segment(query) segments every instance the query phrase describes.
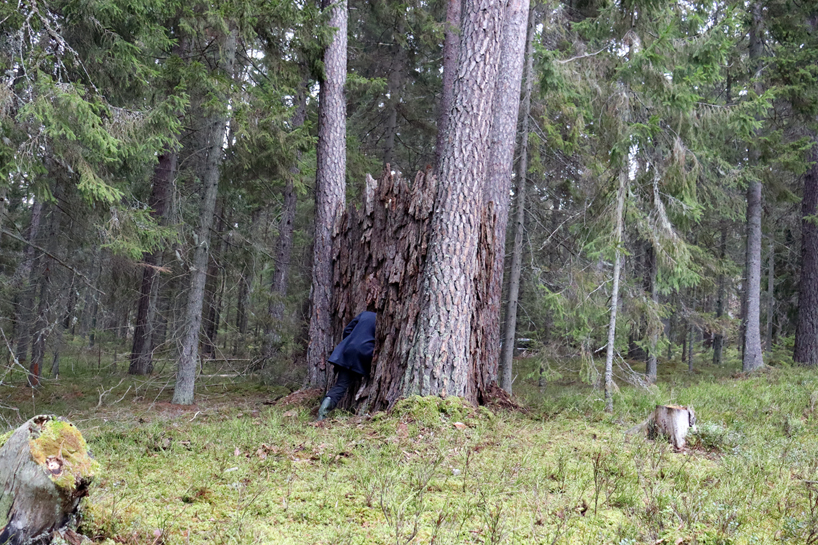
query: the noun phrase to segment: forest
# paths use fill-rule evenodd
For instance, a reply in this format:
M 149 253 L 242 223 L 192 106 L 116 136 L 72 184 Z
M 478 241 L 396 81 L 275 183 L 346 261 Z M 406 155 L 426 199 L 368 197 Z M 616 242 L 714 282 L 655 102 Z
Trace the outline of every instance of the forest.
M 227 543 L 818 543 L 818 444 L 814 442 L 818 354 L 818 4 L 807 0 L 688 1 L 624 0 L 320 0 L 239 0 L 181 3 L 175 0 L 10 0 L 0 4 L 0 416 L 6 431 L 45 411 L 77 420 L 103 467 L 79 530 L 100 543 L 188 543 L 192 537 Z M 329 425 L 310 423 L 334 373 L 327 360 L 348 321 L 365 309 L 378 314 L 372 375 L 353 384 Z M 621 434 L 667 403 L 695 405 L 699 423 L 689 452 Z M 364 529 L 358 533 L 334 521 L 328 486 L 351 502 L 338 515 Z M 164 490 L 167 471 L 187 474 L 186 492 Z M 137 474 L 140 483 L 117 488 L 116 463 Z M 180 504 L 176 519 L 149 506 L 174 501 Z M 279 530 L 251 520 L 275 509 Z M 529 474 L 519 470 L 544 449 L 549 452 Z M 377 461 L 368 477 L 359 471 L 365 454 Z M 280 480 L 266 487 L 236 471 Z M 555 449 L 540 424 L 562 439 Z

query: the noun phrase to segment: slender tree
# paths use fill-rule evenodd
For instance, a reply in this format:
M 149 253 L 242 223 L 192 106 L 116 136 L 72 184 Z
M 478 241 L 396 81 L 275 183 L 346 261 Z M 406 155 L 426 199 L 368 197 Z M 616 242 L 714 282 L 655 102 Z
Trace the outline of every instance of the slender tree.
M 326 358 L 330 355 L 333 344 L 331 325 L 332 279 L 332 234 L 339 216 L 343 211 L 345 204 L 346 142 L 346 105 L 344 89 L 346 80 L 347 52 L 347 3 L 343 1 L 336 4 L 323 0 L 322 8 L 331 10 L 328 24 L 335 29 L 333 37 L 324 54 L 324 71 L 319 93 L 318 147 L 317 152 L 315 224 L 312 269 L 311 305 L 309 331 L 309 344 L 307 349 L 308 383 L 314 387 L 325 387 L 327 380 Z

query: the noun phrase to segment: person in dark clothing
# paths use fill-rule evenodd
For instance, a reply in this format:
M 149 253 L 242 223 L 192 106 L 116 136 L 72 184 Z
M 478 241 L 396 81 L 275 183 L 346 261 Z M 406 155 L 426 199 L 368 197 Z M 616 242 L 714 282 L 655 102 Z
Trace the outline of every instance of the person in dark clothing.
M 343 334 L 343 340 L 337 345 L 328 359 L 328 362 L 333 364 L 337 376 L 335 384 L 327 393 L 320 406 L 318 416 L 319 421 L 324 419 L 329 411 L 335 408 L 354 380 L 369 376 L 372 359 L 374 354 L 376 314 L 370 311 L 365 311 L 356 316 L 345 328 Z

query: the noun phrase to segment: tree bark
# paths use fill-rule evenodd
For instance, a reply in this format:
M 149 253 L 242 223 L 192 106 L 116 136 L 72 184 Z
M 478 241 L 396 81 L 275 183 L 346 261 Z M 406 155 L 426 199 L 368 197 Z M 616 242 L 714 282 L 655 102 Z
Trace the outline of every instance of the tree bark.
M 156 282 L 158 275 L 158 266 L 161 259 L 162 250 L 156 250 L 144 256 L 145 266 L 143 272 L 137 311 L 133 342 L 128 373 L 138 375 L 150 374 L 153 369 L 151 350 L 153 329 L 156 314 L 155 303 Z M 163 225 L 173 179 L 176 171 L 177 155 L 175 151 L 167 149 L 159 156 L 157 165 L 154 171 L 153 184 L 148 204 L 151 209 L 150 214 L 158 224 Z
M 473 343 L 472 324 L 475 314 L 479 319 L 481 311 L 476 284 L 489 280 L 484 277 L 478 278 L 478 258 L 493 264 L 493 255 L 477 255 L 481 236 L 488 237 L 484 250 L 494 251 L 493 212 L 489 206 L 482 215 L 482 193 L 488 168 L 487 161 L 490 139 L 491 115 L 500 49 L 504 3 L 499 0 L 476 0 L 467 2 L 461 38 L 461 47 L 448 128 L 439 170 L 440 175 L 420 302 L 421 310 L 402 385 L 403 395 L 457 395 L 477 403 L 480 390 L 488 384 L 474 352 L 486 348 Z
M 491 129 L 488 172 L 483 190 L 484 206 L 492 202 L 495 216 L 494 227 L 494 259 L 492 272 L 488 279 L 487 292 L 484 297 L 486 309 L 481 318 L 483 346 L 476 354 L 478 358 L 477 366 L 488 380 L 496 380 L 500 357 L 500 331 L 506 236 L 509 213 L 509 207 L 518 117 L 520 113 L 520 94 L 527 41 L 527 29 L 530 18 L 529 0 L 508 0 L 505 10 L 500 51 L 500 65 L 504 69 L 498 70 L 493 109 L 494 113 Z M 510 387 L 512 379 L 503 377 L 503 383 Z
M 512 394 L 513 374 L 513 359 L 516 342 L 516 327 L 522 266 L 523 236 L 525 225 L 525 201 L 526 197 L 529 121 L 533 83 L 533 39 L 535 28 L 534 10 L 530 10 L 528 16 L 528 24 L 526 44 L 525 87 L 522 105 L 520 111 L 520 148 L 515 192 L 516 202 L 516 211 L 514 229 L 514 239 L 511 260 L 508 299 L 505 314 L 505 322 L 503 348 L 500 368 L 502 372 L 500 385 L 507 393 Z
M 761 254 L 762 231 L 761 227 L 762 205 L 762 184 L 754 177 L 748 182 L 747 195 L 747 203 L 746 282 L 746 313 L 743 349 L 742 368 L 744 372 L 750 372 L 763 366 L 760 326 Z M 752 21 L 750 35 L 750 59 L 754 66 L 759 65 L 762 52 L 762 4 L 758 2 L 753 5 Z M 750 167 L 758 167 L 760 154 L 756 144 L 750 142 Z M 760 78 L 760 65 L 754 75 Z M 760 94 L 760 85 L 756 83 L 756 91 Z
M 814 142 L 809 157 L 812 164 L 804 176 L 801 225 L 801 267 L 798 300 L 798 313 L 794 353 L 794 361 L 799 364 L 809 366 L 818 365 L 818 137 L 813 134 Z
M 605 399 L 605 412 L 613 412 L 613 362 L 615 350 L 616 320 L 619 295 L 619 287 L 621 268 L 621 254 L 620 247 L 622 243 L 622 238 L 624 219 L 624 205 L 628 182 L 628 169 L 622 166 L 618 177 L 619 181 L 616 200 L 615 225 L 614 236 L 615 254 L 612 284 L 610 317 L 609 321 L 606 354 L 604 395 Z
M 695 414 L 692 408 L 680 406 L 667 406 L 657 405 L 653 414 L 648 423 L 648 437 L 654 439 L 660 435 L 668 437 L 675 450 L 679 451 L 684 450 L 686 443 L 686 437 L 689 429 L 695 425 L 696 421 Z
M 454 83 L 457 72 L 457 65 L 460 48 L 462 9 L 462 0 L 447 0 L 447 10 L 444 36 L 443 59 L 443 72 L 442 91 L 439 106 L 439 113 L 437 127 L 438 131 L 436 145 L 436 168 L 440 167 L 441 159 L 446 142 L 446 135 L 448 128 L 450 111 L 452 102 Z
M 80 432 L 69 422 L 47 415 L 40 415 L 33 418 L 15 430 L 0 449 L 0 525 L 0 543 L 15 545 L 30 543 L 39 538 L 49 542 L 48 534 L 65 526 L 70 516 L 76 512 L 81 498 L 86 496 L 97 465 L 90 457 L 86 444 Z
M 196 235 L 193 262 L 190 274 L 190 285 L 187 302 L 183 335 L 173 399 L 173 404 L 188 405 L 194 402 L 195 379 L 199 353 L 199 343 L 210 240 L 210 232 L 213 224 L 217 195 L 223 144 L 228 116 L 227 110 L 228 92 L 224 90 L 219 98 L 221 110 L 210 117 L 207 124 L 208 128 L 207 156 L 202 178 L 202 197 L 199 216 L 200 222 Z M 228 78 L 232 77 L 237 45 L 237 32 L 233 29 L 224 39 L 219 65 L 221 70 Z
M 312 387 L 325 388 L 327 383 L 326 359 L 330 354 L 333 347 L 331 325 L 332 285 L 332 237 L 345 205 L 346 140 L 346 105 L 344 88 L 346 80 L 347 52 L 347 1 L 334 4 L 327 0 L 322 0 L 323 9 L 332 9 L 328 24 L 336 29 L 332 42 L 324 53 L 324 79 L 320 84 L 316 188 L 315 226 L 312 271 L 311 304 L 307 358 L 308 373 L 307 384 Z

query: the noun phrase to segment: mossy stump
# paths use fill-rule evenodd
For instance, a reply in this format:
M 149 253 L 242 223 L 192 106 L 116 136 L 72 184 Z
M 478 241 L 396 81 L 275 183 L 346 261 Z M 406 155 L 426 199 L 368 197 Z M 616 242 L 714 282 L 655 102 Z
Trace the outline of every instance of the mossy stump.
M 89 455 L 85 441 L 78 429 L 66 420 L 50 415 L 39 415 L 31 419 L 7 436 L 0 450 L 0 480 L 3 486 L 0 501 L 0 544 L 50 543 L 53 532 L 64 527 L 77 510 L 81 498 L 86 495 L 97 464 Z

